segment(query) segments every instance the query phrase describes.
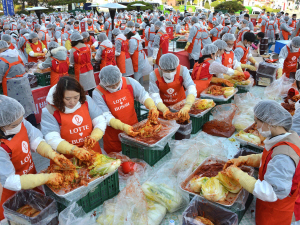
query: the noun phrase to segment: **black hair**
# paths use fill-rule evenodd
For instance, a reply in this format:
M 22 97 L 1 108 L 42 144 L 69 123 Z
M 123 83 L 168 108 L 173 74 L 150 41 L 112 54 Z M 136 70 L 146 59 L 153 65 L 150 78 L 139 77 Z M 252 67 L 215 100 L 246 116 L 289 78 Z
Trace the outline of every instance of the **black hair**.
M 217 13 L 218 12 L 214 12 L 213 15 L 216 15 Z
M 295 14 L 291 15 L 294 16 L 298 16 Z
M 131 37 L 135 35 L 131 30 L 127 35 L 126 33 L 126 38 L 129 40 Z
M 249 18 L 249 14 L 246 14 L 243 16 Z
M 199 58 L 198 63 L 203 63 L 205 59 L 210 58 L 211 58 L 211 55 L 203 55 L 203 56 Z M 213 54 L 215 54 L 214 52 Z
M 82 40 L 78 40 L 80 41 L 71 41 L 71 46 L 74 47 L 79 43 L 83 43 L 84 45 L 84 41 Z
M 75 21 L 74 24 L 79 24 L 79 21 Z
M 269 13 L 271 12 L 266 12 Z
M 160 16 L 159 19 L 160 21 L 164 21 L 166 19 L 162 16 Z
M 265 37 L 265 33 L 263 32 L 259 32 L 257 35 L 257 37 L 264 38 Z
M 255 41 L 255 37 L 254 33 L 250 32 L 246 32 L 245 34 L 244 32 L 244 40 L 247 40 L 249 42 L 254 42 Z
M 284 11 L 281 11 L 281 14 L 284 15 Z
M 241 10 L 240 15 L 243 13 Z

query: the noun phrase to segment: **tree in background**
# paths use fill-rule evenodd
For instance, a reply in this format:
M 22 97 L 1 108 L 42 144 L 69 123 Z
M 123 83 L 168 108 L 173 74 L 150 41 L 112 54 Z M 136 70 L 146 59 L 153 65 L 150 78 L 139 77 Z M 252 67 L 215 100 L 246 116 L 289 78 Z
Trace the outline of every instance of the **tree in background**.
M 223 2 L 215 6 L 215 11 L 224 10 L 224 11 L 227 10 L 229 14 L 230 13 L 234 13 L 240 10 L 244 10 L 245 8 L 240 2 L 236 1 L 229 1 L 227 2 Z
M 48 0 L 43 0 L 44 3 L 49 5 L 50 6 L 64 5 L 68 5 L 68 9 L 69 11 L 72 10 L 72 3 L 86 3 L 86 0 L 52 0 L 54 1 Z
M 137 10 L 137 7 L 131 6 L 131 5 L 140 3 L 141 4 L 145 5 L 144 7 L 140 7 L 140 10 L 143 11 L 148 10 L 152 10 L 153 12 L 153 6 L 150 4 L 146 2 L 142 1 L 134 1 L 136 2 L 132 2 L 127 5 L 127 9 L 126 10 L 128 11 Z

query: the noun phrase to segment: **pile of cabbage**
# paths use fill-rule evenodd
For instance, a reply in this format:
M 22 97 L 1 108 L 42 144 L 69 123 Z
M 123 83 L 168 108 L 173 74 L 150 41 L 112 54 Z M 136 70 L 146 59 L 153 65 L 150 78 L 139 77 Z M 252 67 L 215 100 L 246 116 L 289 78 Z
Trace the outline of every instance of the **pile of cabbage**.
M 194 192 L 199 193 L 205 197 L 207 199 L 214 202 L 220 201 L 224 201 L 226 198 L 229 192 L 234 193 L 238 193 L 241 189 L 242 188 L 240 184 L 235 180 L 229 177 L 222 171 L 223 172 L 219 172 L 217 176 L 209 178 L 207 177 L 198 177 L 198 176 L 191 179 L 189 183 L 190 189 Z

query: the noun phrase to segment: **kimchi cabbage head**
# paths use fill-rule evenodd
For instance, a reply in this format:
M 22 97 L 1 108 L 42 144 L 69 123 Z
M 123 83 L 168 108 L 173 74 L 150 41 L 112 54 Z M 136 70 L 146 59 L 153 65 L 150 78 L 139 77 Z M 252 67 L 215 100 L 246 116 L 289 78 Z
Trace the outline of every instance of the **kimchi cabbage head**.
M 203 184 L 209 180 L 209 178 L 205 177 L 194 177 L 189 181 L 190 189 L 194 192 L 198 192 L 198 194 L 201 190 Z
M 219 201 L 223 201 L 225 200 L 228 193 L 228 192 L 225 188 L 216 177 L 212 177 L 203 185 L 202 186 L 202 193 L 205 198 L 211 201 L 215 202 Z
M 238 193 L 241 189 L 242 188 L 240 184 L 235 180 L 229 177 L 222 171 L 223 172 L 219 172 L 217 177 L 222 185 L 230 192 L 233 193 Z

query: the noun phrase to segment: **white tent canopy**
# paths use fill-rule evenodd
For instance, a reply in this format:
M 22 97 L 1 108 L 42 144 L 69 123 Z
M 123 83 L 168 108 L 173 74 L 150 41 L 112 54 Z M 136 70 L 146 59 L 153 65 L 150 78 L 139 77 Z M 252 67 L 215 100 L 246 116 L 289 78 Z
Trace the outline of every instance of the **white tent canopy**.
M 116 3 L 108 3 L 100 5 L 100 7 L 107 8 L 117 9 L 128 8 L 126 6 Z

